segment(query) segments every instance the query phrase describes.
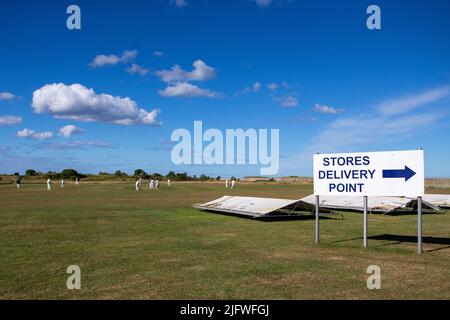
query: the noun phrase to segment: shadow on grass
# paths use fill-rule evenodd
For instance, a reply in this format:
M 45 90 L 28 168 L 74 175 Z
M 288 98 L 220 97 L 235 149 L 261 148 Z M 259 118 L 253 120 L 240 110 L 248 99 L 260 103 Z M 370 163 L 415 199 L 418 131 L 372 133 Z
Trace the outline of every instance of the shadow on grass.
M 388 234 L 380 234 L 382 235 L 369 236 L 367 240 L 370 240 L 393 241 L 390 243 L 373 246 L 376 247 L 382 247 L 400 244 L 403 243 L 417 243 L 417 236 L 400 235 Z M 450 238 L 438 237 L 427 236 L 422 238 L 423 243 L 440 245 L 444 245 L 444 247 L 433 249 L 427 250 L 427 252 L 431 252 L 450 248 Z M 331 243 L 337 243 L 358 240 L 362 240 L 362 237 L 355 238 L 335 241 Z
M 216 211 L 212 210 L 203 210 L 201 211 L 216 214 L 223 215 L 240 218 L 259 221 L 268 222 L 286 221 L 297 220 L 311 220 L 315 219 L 315 215 L 310 213 L 310 212 L 290 214 L 274 214 L 266 216 L 254 216 L 229 212 Z M 324 219 L 341 220 L 333 217 L 329 215 L 324 215 L 321 212 L 320 216 L 320 220 Z
M 414 210 L 408 209 L 398 209 L 400 210 L 396 210 L 389 212 L 388 212 L 383 215 L 392 216 L 400 216 L 413 215 L 417 215 L 417 209 L 412 209 Z M 446 213 L 444 210 L 440 211 L 433 210 L 427 209 L 423 209 L 422 212 L 425 215 L 437 214 L 441 214 Z

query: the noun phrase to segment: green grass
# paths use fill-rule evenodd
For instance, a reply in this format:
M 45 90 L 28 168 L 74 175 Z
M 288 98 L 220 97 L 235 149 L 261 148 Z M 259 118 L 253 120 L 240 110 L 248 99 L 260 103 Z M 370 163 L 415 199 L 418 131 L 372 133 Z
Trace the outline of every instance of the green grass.
M 416 242 L 380 240 L 369 240 L 369 249 L 362 249 L 362 215 L 358 213 L 344 213 L 345 220 L 321 219 L 321 245 L 314 245 L 314 220 L 266 222 L 198 211 L 189 206 L 194 203 L 205 202 L 227 193 L 221 184 L 175 184 L 171 190 L 134 192 L 132 184 L 82 184 L 78 186 L 68 183 L 63 191 L 56 187 L 48 193 L 43 185 L 23 185 L 21 190 L 16 190 L 14 185 L 0 185 L 0 299 L 207 299 L 402 299 L 450 299 L 450 249 L 448 243 L 424 243 L 424 255 L 416 255 Z M 240 195 L 278 197 L 296 199 L 311 193 L 311 185 L 267 183 L 240 184 L 233 194 Z M 386 234 L 408 236 L 416 236 L 416 214 L 397 216 L 369 215 L 369 236 Z M 423 222 L 424 235 L 450 239 L 450 213 L 424 215 Z M 66 268 L 74 263 L 82 269 L 82 290 L 68 290 L 66 286 Z M 381 267 L 382 290 L 368 290 L 366 286 L 366 267 L 374 263 Z

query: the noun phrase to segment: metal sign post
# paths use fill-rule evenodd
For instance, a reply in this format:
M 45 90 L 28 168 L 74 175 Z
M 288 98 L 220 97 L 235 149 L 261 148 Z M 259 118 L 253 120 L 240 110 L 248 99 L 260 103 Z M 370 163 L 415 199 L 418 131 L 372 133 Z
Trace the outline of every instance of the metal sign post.
M 319 241 L 319 195 L 316 195 L 315 200 L 315 216 L 316 220 L 315 231 L 315 241 L 318 245 Z
M 422 198 L 420 195 L 418 198 L 417 196 L 418 215 L 418 254 L 422 254 Z
M 365 249 L 368 245 L 367 243 L 368 227 L 368 218 L 367 214 L 368 208 L 368 198 L 367 196 L 363 196 L 363 208 L 364 212 L 363 217 L 363 230 L 364 228 L 363 234 L 364 232 L 363 239 L 363 245 Z

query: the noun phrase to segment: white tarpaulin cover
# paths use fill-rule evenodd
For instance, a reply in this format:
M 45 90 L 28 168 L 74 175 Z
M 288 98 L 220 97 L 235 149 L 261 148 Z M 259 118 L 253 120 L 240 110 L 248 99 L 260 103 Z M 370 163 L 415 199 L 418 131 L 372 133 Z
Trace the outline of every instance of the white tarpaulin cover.
M 298 200 L 267 198 L 252 197 L 230 196 L 225 196 L 203 204 L 197 204 L 192 206 L 199 209 L 246 215 L 254 217 L 261 217 L 280 209 L 294 205 L 300 201 Z
M 297 200 L 270 198 L 231 196 L 223 196 L 215 200 L 201 204 L 197 204 L 192 207 L 200 209 L 227 213 L 240 214 L 253 217 L 264 217 L 275 211 L 282 209 L 288 209 L 289 211 L 300 210 L 304 210 L 313 213 L 315 206 L 315 195 L 311 195 Z M 368 212 L 388 213 L 397 209 L 416 207 L 416 198 L 400 197 L 387 197 L 375 196 L 373 197 L 368 197 Z M 320 204 L 320 208 L 331 210 L 348 210 L 363 211 L 363 200 L 362 196 L 322 196 L 319 198 Z M 432 195 L 424 195 L 423 200 L 423 207 L 438 210 L 440 207 L 445 208 L 450 208 L 450 195 L 442 195 L 434 194 Z
M 450 195 L 440 194 L 426 194 L 423 196 L 423 200 L 435 206 L 441 207 L 444 208 L 450 208 Z
M 368 212 L 378 212 L 387 213 L 397 209 L 414 207 L 416 200 L 415 198 L 401 197 L 392 197 L 375 196 L 371 197 L 368 197 Z M 350 210 L 363 211 L 363 196 L 320 196 L 319 201 L 319 206 L 323 208 L 341 210 Z M 315 195 L 310 195 L 301 199 L 300 200 L 313 206 L 315 205 Z M 437 210 L 440 208 L 426 201 L 424 196 L 423 201 L 423 206 Z

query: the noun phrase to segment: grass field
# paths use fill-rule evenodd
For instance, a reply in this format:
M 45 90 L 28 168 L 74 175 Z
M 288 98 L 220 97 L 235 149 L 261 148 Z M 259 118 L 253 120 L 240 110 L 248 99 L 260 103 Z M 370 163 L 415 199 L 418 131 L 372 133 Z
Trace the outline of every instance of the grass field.
M 132 184 L 85 184 L 77 186 L 68 183 L 63 191 L 55 183 L 54 190 L 47 192 L 44 185 L 23 185 L 19 192 L 14 185 L 0 185 L 0 299 L 7 299 L 241 299 L 450 299 L 450 213 L 423 215 L 423 230 L 425 239 L 423 256 L 416 254 L 416 214 L 394 216 L 369 215 L 369 236 L 378 236 L 369 240 L 369 249 L 362 249 L 362 215 L 358 213 L 344 213 L 345 220 L 321 219 L 321 245 L 314 245 L 314 220 L 263 222 L 231 216 L 201 212 L 189 206 L 194 203 L 203 202 L 228 193 L 220 184 L 174 184 L 171 190 L 147 191 L 135 192 Z M 311 193 L 311 185 L 267 183 L 241 184 L 232 194 L 289 198 L 296 199 Z M 366 285 L 366 267 L 372 264 L 381 266 L 382 286 L 381 290 L 367 290 Z M 82 290 L 70 290 L 66 288 L 66 268 L 73 264 L 81 266 Z M 448 188 L 439 192 L 450 193 Z

